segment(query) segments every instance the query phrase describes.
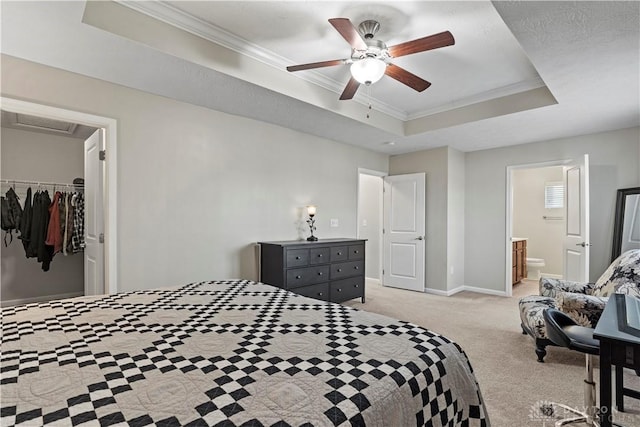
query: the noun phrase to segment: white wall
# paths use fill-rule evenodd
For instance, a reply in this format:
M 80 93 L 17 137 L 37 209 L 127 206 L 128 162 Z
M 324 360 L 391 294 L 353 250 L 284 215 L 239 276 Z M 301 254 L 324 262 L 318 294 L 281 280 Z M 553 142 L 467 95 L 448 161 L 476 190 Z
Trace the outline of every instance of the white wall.
M 367 278 L 380 279 L 381 267 L 381 256 L 382 244 L 381 240 L 382 224 L 382 212 L 383 200 L 382 202 L 383 181 L 382 177 L 364 174 L 361 173 L 359 177 L 358 212 L 358 238 L 367 239 L 366 246 L 366 257 L 365 274 Z
M 391 156 L 389 160 L 389 175 L 394 175 L 424 172 L 426 176 L 426 245 L 425 251 L 426 265 L 426 287 L 431 290 L 447 292 L 448 288 L 447 263 L 447 218 L 448 182 L 448 147 L 439 148 L 401 155 Z
M 467 285 L 503 292 L 505 286 L 506 212 L 506 166 L 519 165 L 580 157 L 586 153 L 590 155 L 590 230 L 592 246 L 590 256 L 590 280 L 596 280 L 609 264 L 610 260 L 616 190 L 640 185 L 640 136 L 639 127 L 621 130 L 501 148 L 466 153 L 465 248 L 465 278 Z
M 2 179 L 28 180 L 51 182 L 71 183 L 75 177 L 84 177 L 84 159 L 83 140 L 74 138 L 6 128 L 1 128 L 0 154 Z M 26 258 L 22 242 L 14 231 L 14 241 L 7 247 L 0 245 L 0 255 L 2 262 L 0 297 L 3 305 L 47 300 L 57 296 L 83 295 L 84 290 L 83 265 L 83 253 L 65 256 L 59 253 L 54 256 L 49 271 L 45 273 L 35 258 Z M 24 205 L 27 187 L 18 185 L 15 190 Z M 49 188 L 49 194 L 53 199 L 53 192 Z M 3 191 L 8 188 L 3 184 Z M 36 188 L 31 189 L 35 194 Z
M 545 184 L 549 182 L 563 182 L 563 166 L 554 166 L 541 168 L 525 169 L 514 169 L 512 179 L 513 199 L 512 224 L 513 236 L 527 238 L 527 257 L 544 259 L 546 266 L 540 271 L 553 275 L 563 275 L 563 233 L 565 224 L 563 208 L 555 209 L 545 209 L 544 203 L 545 193 Z M 550 217 L 563 218 L 562 220 L 549 219 L 545 220 L 544 216 Z
M 262 240 L 294 239 L 308 235 L 302 216 L 302 207 L 311 203 L 318 206 L 317 231 L 318 238 L 355 237 L 358 168 L 387 171 L 388 156 L 261 122 L 206 109 L 3 55 L 2 60 L 2 96 L 18 98 L 114 118 L 118 121 L 118 281 L 120 290 L 142 289 L 183 284 L 200 280 L 238 278 L 257 279 L 255 242 Z M 339 218 L 340 227 L 329 228 L 329 218 Z

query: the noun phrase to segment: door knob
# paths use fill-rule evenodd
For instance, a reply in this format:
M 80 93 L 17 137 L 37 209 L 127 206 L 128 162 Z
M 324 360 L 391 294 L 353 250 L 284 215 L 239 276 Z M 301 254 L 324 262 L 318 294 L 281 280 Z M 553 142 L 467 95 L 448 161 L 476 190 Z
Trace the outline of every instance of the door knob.
M 414 240 L 424 240 L 424 236 L 419 236 Z
M 581 242 L 581 243 L 576 244 L 576 246 L 586 247 L 587 246 L 593 246 L 589 243 L 585 242 Z

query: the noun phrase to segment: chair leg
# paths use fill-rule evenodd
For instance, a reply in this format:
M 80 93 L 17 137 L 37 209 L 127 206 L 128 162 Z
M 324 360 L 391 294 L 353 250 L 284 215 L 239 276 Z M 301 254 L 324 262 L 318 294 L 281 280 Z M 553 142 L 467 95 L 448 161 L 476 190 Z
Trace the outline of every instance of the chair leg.
M 527 335 L 527 332 L 523 324 L 521 323 L 522 334 L 525 335 Z
M 586 418 L 586 424 L 593 427 L 596 410 L 596 389 L 593 377 L 593 358 L 591 354 L 585 354 L 585 359 L 586 373 L 584 383 L 584 402 Z
M 536 347 L 535 352 L 538 358 L 538 362 L 543 363 L 544 363 L 544 360 L 543 360 L 547 353 L 545 347 L 546 349 L 546 344 L 543 344 L 536 340 Z
M 615 369 L 615 387 L 616 407 L 619 412 L 624 412 L 624 402 L 623 379 L 623 367 L 616 364 Z

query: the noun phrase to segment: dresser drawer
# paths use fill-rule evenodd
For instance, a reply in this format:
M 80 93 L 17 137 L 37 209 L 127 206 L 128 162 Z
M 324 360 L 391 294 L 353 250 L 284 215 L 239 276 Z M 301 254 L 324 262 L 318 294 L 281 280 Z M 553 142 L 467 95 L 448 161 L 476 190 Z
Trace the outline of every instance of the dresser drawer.
M 340 261 L 346 261 L 348 258 L 349 247 L 347 246 L 338 246 L 336 247 L 332 247 L 330 248 L 331 254 L 330 258 L 331 262 Z
M 316 248 L 310 249 L 309 263 L 310 265 L 317 264 L 322 264 L 330 262 L 330 248 L 326 247 L 324 248 Z
M 357 260 L 364 259 L 364 245 L 352 245 L 348 247 L 348 259 L 351 260 Z
M 291 269 L 286 271 L 286 289 L 290 289 L 312 284 L 323 282 L 329 280 L 329 268 L 328 264 L 323 266 Z
M 330 301 L 336 302 L 340 302 L 364 296 L 364 276 L 354 277 L 331 282 L 330 285 Z
M 287 250 L 286 255 L 286 267 L 296 267 L 305 266 L 309 264 L 309 253 L 308 249 L 296 249 L 294 250 Z
M 330 276 L 332 280 L 337 279 L 344 278 L 357 275 L 364 275 L 364 261 L 353 261 L 349 262 L 339 263 L 331 265 L 331 274 Z
M 329 283 L 322 283 L 318 284 L 296 288 L 295 292 L 300 295 L 325 301 L 328 301 L 329 297 Z

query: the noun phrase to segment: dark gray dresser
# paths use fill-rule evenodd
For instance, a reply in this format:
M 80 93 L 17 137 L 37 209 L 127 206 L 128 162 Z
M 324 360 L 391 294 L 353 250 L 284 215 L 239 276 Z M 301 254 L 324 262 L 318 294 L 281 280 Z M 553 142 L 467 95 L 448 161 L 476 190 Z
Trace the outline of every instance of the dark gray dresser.
M 365 298 L 365 240 L 359 239 L 322 239 L 314 242 L 304 241 L 282 241 L 258 242 L 261 246 L 261 281 L 305 296 L 327 301 L 340 302 L 359 297 L 364 304 Z

